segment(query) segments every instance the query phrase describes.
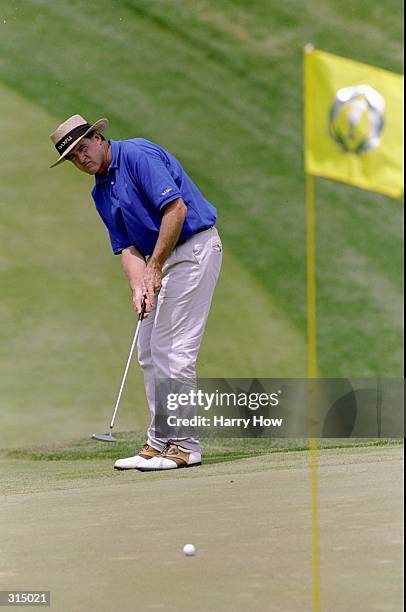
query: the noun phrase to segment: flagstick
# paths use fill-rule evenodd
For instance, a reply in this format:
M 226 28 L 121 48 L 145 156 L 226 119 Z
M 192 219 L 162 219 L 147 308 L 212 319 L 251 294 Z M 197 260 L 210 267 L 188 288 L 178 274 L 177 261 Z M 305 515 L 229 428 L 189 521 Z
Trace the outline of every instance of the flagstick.
M 306 172 L 306 211 L 307 233 L 306 251 L 307 269 L 307 307 L 308 363 L 307 367 L 309 383 L 308 392 L 308 404 L 310 429 L 317 420 L 316 407 L 316 382 L 312 383 L 317 377 L 317 338 L 316 315 L 316 292 L 315 269 L 315 232 L 314 177 Z M 318 503 L 318 442 L 313 431 L 310 440 L 311 495 L 311 519 L 312 541 L 312 590 L 313 612 L 320 612 L 320 571 L 319 548 Z
M 306 172 L 306 199 L 307 239 L 307 243 L 306 247 L 307 257 L 307 323 L 308 345 L 308 378 L 317 378 L 317 356 L 316 333 L 316 293 L 315 270 L 315 217 L 314 194 L 314 177 Z
M 312 612 L 320 612 L 320 570 L 319 547 L 318 502 L 318 447 L 317 438 L 314 432 L 314 425 L 317 421 L 316 406 L 316 392 L 318 371 L 317 360 L 316 278 L 315 247 L 315 199 L 314 176 L 307 171 L 308 135 L 306 119 L 309 101 L 308 79 L 309 59 L 315 47 L 309 42 L 304 48 L 304 103 L 305 107 L 304 120 L 305 146 L 306 186 L 306 270 L 307 292 L 307 359 L 308 391 L 308 417 L 311 431 L 310 440 L 310 466 L 311 488 L 311 531 L 312 553 Z

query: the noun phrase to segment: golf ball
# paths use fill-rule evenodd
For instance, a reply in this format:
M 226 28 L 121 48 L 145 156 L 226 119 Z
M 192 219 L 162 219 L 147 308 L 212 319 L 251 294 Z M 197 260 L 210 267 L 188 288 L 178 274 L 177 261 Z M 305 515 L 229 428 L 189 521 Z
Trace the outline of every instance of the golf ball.
M 194 556 L 196 551 L 195 546 L 192 544 L 187 544 L 183 546 L 183 551 L 186 556 Z

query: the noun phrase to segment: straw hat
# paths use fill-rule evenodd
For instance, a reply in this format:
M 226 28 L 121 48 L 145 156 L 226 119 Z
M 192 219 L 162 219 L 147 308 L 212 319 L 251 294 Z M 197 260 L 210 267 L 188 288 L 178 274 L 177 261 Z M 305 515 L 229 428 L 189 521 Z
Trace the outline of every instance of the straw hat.
M 108 125 L 108 119 L 104 118 L 100 119 L 92 125 L 87 122 L 81 115 L 74 115 L 58 126 L 58 127 L 50 136 L 51 139 L 56 149 L 60 156 L 58 160 L 49 167 L 51 168 L 65 161 L 66 156 L 77 144 L 80 140 L 86 136 L 89 132 L 94 131 L 102 132 Z

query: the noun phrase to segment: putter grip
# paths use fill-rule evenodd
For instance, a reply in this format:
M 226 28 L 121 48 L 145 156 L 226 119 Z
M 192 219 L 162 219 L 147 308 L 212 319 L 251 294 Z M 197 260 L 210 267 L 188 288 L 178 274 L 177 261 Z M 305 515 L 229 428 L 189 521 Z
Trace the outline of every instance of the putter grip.
M 146 304 L 145 300 L 143 300 L 141 308 L 141 311 L 139 315 L 139 320 L 142 321 L 144 317 L 145 314 Z

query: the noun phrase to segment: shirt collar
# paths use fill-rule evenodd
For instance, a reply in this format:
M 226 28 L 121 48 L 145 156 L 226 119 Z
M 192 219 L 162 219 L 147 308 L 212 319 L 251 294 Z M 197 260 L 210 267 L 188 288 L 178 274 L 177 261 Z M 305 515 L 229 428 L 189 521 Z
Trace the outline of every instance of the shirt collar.
M 109 168 L 109 173 L 111 169 L 117 169 L 118 167 L 119 144 L 119 143 L 120 142 L 112 140 L 109 140 L 111 151 L 112 159 Z
M 111 152 L 112 159 L 108 169 L 107 176 L 95 175 L 95 181 L 96 185 L 103 182 L 108 179 L 112 171 L 118 169 L 118 162 L 119 152 L 120 146 L 118 141 L 110 140 L 109 141 Z

